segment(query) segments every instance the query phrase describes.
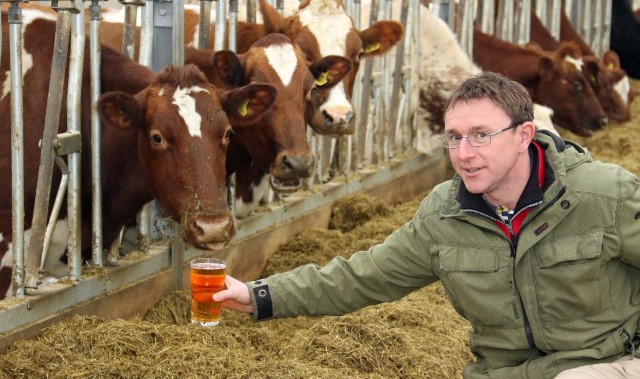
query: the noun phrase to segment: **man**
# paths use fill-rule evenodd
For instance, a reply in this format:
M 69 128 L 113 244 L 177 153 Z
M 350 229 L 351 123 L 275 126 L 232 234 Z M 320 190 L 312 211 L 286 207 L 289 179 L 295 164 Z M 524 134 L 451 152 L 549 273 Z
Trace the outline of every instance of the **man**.
M 640 359 L 634 357 L 639 339 L 640 299 L 640 184 L 636 176 L 615 165 L 593 161 L 588 152 L 577 144 L 535 131 L 531 99 L 523 86 L 498 74 L 485 72 L 462 82 L 445 107 L 445 133 L 441 137 L 457 173 L 452 180 L 436 186 L 423 202 L 413 219 L 369 251 L 356 253 L 348 260 L 336 257 L 322 269 L 312 264 L 246 284 L 229 277 L 226 289 L 213 297 L 230 309 L 253 314 L 254 320 L 302 315 L 341 315 L 372 304 L 395 300 L 440 279 L 455 309 L 474 326 L 469 343 L 478 360 L 464 369 L 464 378 L 555 378 L 618 378 L 640 378 Z

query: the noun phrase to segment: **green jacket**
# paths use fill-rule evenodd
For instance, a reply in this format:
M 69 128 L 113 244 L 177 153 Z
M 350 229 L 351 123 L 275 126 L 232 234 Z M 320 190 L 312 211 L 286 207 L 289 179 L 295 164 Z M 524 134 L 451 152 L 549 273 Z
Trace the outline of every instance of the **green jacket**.
M 248 283 L 256 311 L 253 316 L 257 319 L 303 315 L 341 315 L 369 305 L 395 300 L 440 279 L 454 308 L 473 326 L 469 344 L 478 361 L 465 368 L 463 376 L 467 378 L 553 378 L 561 371 L 582 365 L 612 361 L 623 355 L 628 344 L 628 336 L 636 333 L 640 316 L 640 194 L 638 177 L 616 165 L 593 161 L 588 152 L 577 145 L 538 132 L 534 139 L 544 151 L 546 174 L 543 185 L 524 192 L 532 192 L 529 211 L 517 235 L 509 238 L 496 223 L 497 215 L 479 205 L 478 196 L 467 193 L 458 176 L 435 187 L 422 203 L 414 217 L 380 244 L 367 251 L 357 252 L 348 260 L 337 257 L 324 267 L 305 265 L 289 272 Z

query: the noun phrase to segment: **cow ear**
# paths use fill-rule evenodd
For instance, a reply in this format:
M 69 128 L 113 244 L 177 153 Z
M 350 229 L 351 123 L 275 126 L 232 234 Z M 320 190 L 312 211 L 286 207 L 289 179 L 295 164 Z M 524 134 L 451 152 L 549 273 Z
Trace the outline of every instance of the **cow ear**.
M 240 125 L 250 123 L 262 117 L 270 111 L 277 95 L 277 90 L 274 86 L 267 84 L 251 84 L 246 86 L 228 91 L 221 96 L 222 106 L 226 112 L 231 124 L 234 125 Z
M 242 83 L 244 74 L 241 62 L 237 55 L 233 51 L 227 50 L 222 50 L 214 53 L 213 58 L 213 65 L 218 75 L 225 83 L 231 87 L 239 87 Z
M 602 58 L 602 62 L 608 70 L 613 70 L 621 68 L 620 64 L 620 60 L 619 56 L 616 52 L 612 50 L 607 50 L 609 51 L 605 52 Z
M 263 16 L 263 20 L 266 34 L 273 33 L 280 33 L 284 28 L 286 22 L 286 18 L 281 14 L 272 6 L 268 2 L 267 0 L 259 0 L 260 10 Z
M 403 38 L 404 30 L 403 26 L 399 23 L 395 21 L 379 21 L 368 28 L 359 32 L 361 40 L 362 38 L 364 55 L 369 56 L 380 55 L 385 53 Z
M 115 92 L 108 92 L 100 96 L 98 103 L 98 109 L 103 119 L 109 124 L 121 129 L 129 129 L 140 126 L 143 118 L 143 111 L 140 105 L 133 96 L 127 93 L 117 91 Z
M 313 75 L 316 86 L 321 86 L 327 88 L 333 86 L 342 80 L 347 73 L 351 70 L 352 62 L 350 59 L 340 56 L 333 56 L 328 56 L 318 60 L 309 65 L 309 69 Z
M 563 58 L 568 55 L 574 58 L 581 58 L 582 54 L 578 44 L 574 41 L 564 41 L 558 49 L 558 53 L 561 58 Z
M 592 87 L 598 86 L 598 80 L 600 73 L 600 68 L 598 59 L 594 57 L 583 57 L 583 65 L 582 70 L 585 77 L 588 80 Z
M 539 58 L 538 65 L 538 69 L 540 77 L 545 81 L 553 80 L 555 76 L 554 66 L 553 62 L 551 58 L 546 56 L 544 56 Z

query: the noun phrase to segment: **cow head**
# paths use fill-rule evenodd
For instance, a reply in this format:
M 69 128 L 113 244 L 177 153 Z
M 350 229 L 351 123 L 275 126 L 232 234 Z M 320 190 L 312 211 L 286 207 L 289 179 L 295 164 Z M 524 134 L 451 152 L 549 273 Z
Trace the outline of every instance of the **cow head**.
M 308 65 L 302 50 L 283 34 L 272 33 L 256 41 L 245 54 L 236 55 L 228 51 L 218 51 L 213 56 L 213 65 L 220 72 L 222 68 L 241 71 L 225 75 L 231 78 L 240 77 L 242 83 L 269 83 L 279 90 L 271 113 L 256 122 L 233 126 L 236 133 L 233 143 L 241 145 L 250 155 L 254 165 L 263 166 L 265 172 L 271 172 L 271 185 L 274 190 L 281 192 L 289 192 L 297 190 L 301 184 L 299 179 L 310 176 L 314 160 L 306 138 L 305 110 L 309 100 L 317 89 L 326 86 L 330 86 L 340 81 L 350 68 L 350 61 L 344 57 L 330 56 Z M 229 161 L 227 168 L 230 169 L 235 162 Z
M 553 122 L 579 135 L 586 136 L 592 135 L 593 130 L 597 130 L 606 125 L 607 119 L 603 109 L 583 73 L 583 65 L 591 66 L 596 63 L 589 61 L 583 61 L 578 46 L 571 42 L 563 42 L 559 49 L 552 52 L 539 51 L 538 68 L 540 79 L 532 94 L 534 102 L 554 108 Z M 588 68 L 585 70 L 590 71 L 595 68 Z
M 237 119 L 250 120 L 261 117 L 271 106 L 276 96 L 276 89 L 267 85 L 254 85 L 228 91 L 220 90 L 212 86 L 195 66 L 190 65 L 183 68 L 170 66 L 157 76 L 150 86 L 134 96 L 121 92 L 108 92 L 101 96 L 98 107 L 106 125 L 127 130 L 134 130 L 138 135 L 138 164 L 144 173 L 149 192 L 156 198 L 175 220 L 183 225 L 185 241 L 199 248 L 216 250 L 225 246 L 235 234 L 233 219 L 227 205 L 225 157 L 232 133 L 230 123 Z
M 355 130 L 354 112 L 351 102 L 353 87 L 361 58 L 384 54 L 399 41 L 403 38 L 404 29 L 400 23 L 393 21 L 380 21 L 363 30 L 357 30 L 340 0 L 305 0 L 300 3 L 299 13 L 285 18 L 264 0 L 260 0 L 260 7 L 263 15 L 265 31 L 283 33 L 302 48 L 308 61 L 314 61 L 330 55 L 342 56 L 352 61 L 351 68 L 342 81 L 334 85 L 318 86 L 309 100 L 306 120 L 316 133 L 333 136 L 353 134 Z
M 596 70 L 589 72 L 585 71 L 585 75 L 592 86 L 609 120 L 617 122 L 624 122 L 630 120 L 631 116 L 630 109 L 630 105 L 635 95 L 631 88 L 627 74 L 620 66 L 619 56 L 614 51 L 610 50 L 604 54 L 602 60 L 598 60 L 595 56 L 585 57 L 585 60 L 593 60 L 597 62 L 597 65 L 591 65 Z M 585 70 L 590 66 L 585 65 Z

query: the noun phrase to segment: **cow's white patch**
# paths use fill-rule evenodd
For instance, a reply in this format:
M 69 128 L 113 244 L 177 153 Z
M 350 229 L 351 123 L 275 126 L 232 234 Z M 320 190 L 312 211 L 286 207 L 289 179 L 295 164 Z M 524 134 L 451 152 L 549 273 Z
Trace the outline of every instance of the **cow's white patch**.
M 160 97 L 164 96 L 164 88 L 161 88 L 159 92 L 158 91 L 158 96 Z
M 195 98 L 190 95 L 199 92 L 205 92 L 209 93 L 209 91 L 199 86 L 194 86 L 182 89 L 179 86 L 174 93 L 173 98 L 173 103 L 178 107 L 178 111 L 180 115 L 184 120 L 192 137 L 201 137 L 201 116 L 196 110 L 196 103 Z
M 319 45 L 321 56 L 336 55 L 346 56 L 346 39 L 348 32 L 352 29 L 353 25 L 351 18 L 345 13 L 344 8 L 338 6 L 336 1 L 332 0 L 321 0 L 312 2 L 299 12 L 298 16 L 302 26 L 306 26 L 314 35 Z
M 628 103 L 630 90 L 631 90 L 630 84 L 628 78 L 628 76 L 624 76 L 622 79 L 615 83 L 614 88 L 615 92 L 619 94 L 624 104 L 627 105 Z
M 574 65 L 578 71 L 582 71 L 583 62 L 582 59 L 577 59 L 567 55 L 564 59 L 568 62 Z
M 276 72 L 284 86 L 288 86 L 292 78 L 298 62 L 295 54 L 294 47 L 290 44 L 284 44 L 282 45 L 273 45 L 265 49 L 265 54 L 270 64 Z
M 329 107 L 345 107 L 351 110 L 351 103 L 347 100 L 343 82 L 339 82 L 330 90 L 329 95 L 326 101 L 319 109 L 324 110 Z
M 262 177 L 260 181 L 257 185 L 252 185 L 250 189 L 253 192 L 252 201 L 247 203 L 243 202 L 241 198 L 237 196 L 235 205 L 236 209 L 236 217 L 242 218 L 246 216 L 259 205 L 259 203 L 265 193 L 269 187 L 269 175 L 267 174 Z

